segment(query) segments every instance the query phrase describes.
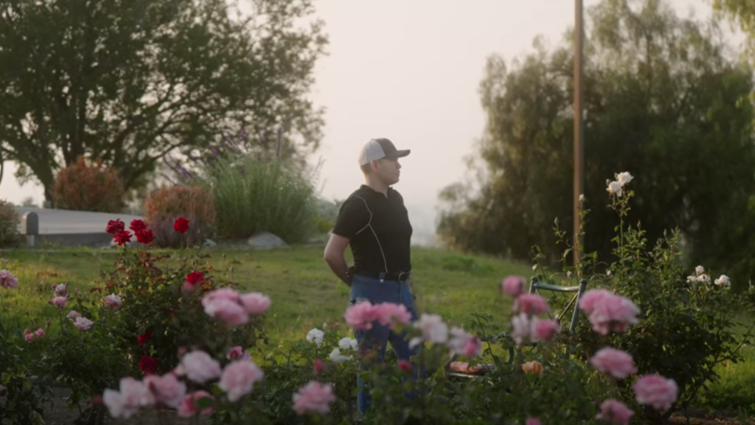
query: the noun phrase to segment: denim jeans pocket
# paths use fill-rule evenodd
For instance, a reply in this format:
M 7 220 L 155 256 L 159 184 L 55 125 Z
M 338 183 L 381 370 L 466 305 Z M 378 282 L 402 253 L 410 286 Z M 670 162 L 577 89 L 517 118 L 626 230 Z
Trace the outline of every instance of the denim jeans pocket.
M 363 302 L 371 302 L 368 298 L 362 297 L 356 297 L 350 299 L 350 306 L 354 306 L 356 304 Z

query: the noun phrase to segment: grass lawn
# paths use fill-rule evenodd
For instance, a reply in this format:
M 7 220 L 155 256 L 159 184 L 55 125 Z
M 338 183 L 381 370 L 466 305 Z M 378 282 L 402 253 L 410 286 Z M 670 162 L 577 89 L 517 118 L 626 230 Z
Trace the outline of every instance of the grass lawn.
M 332 274 L 323 259 L 321 248 L 296 247 L 285 250 L 259 251 L 227 249 L 214 249 L 206 251 L 211 257 L 206 261 L 213 266 L 215 276 L 236 281 L 249 291 L 261 291 L 271 297 L 273 304 L 267 315 L 267 329 L 273 345 L 303 339 L 309 330 L 325 323 L 341 323 L 349 298 L 349 289 Z M 420 312 L 439 313 L 451 324 L 462 325 L 469 320 L 472 312 L 491 313 L 503 320 L 510 307 L 510 299 L 498 295 L 497 284 L 508 274 L 530 275 L 532 271 L 529 265 L 438 250 L 415 248 L 413 252 L 414 273 L 412 283 Z M 69 290 L 87 290 L 97 284 L 100 271 L 110 269 L 119 252 L 112 249 L 63 248 L 53 252 L 22 250 L 0 252 L 0 269 L 8 269 L 20 279 L 18 290 L 0 292 L 0 308 L 4 323 L 15 330 L 43 326 L 53 308 L 45 303 L 52 295 L 51 284 L 70 282 Z M 719 367 L 720 381 L 712 385 L 703 398 L 704 407 L 714 410 L 737 411 L 750 415 L 755 414 L 755 348 L 748 346 L 744 349 L 745 361 L 738 364 L 728 363 Z
M 217 249 L 206 251 L 211 257 L 206 261 L 213 266 L 215 277 L 237 281 L 247 290 L 260 291 L 271 297 L 273 303 L 267 317 L 267 328 L 272 341 L 284 341 L 302 338 L 313 327 L 319 327 L 325 322 L 340 322 L 349 300 L 349 288 L 334 276 L 322 258 L 322 248 L 296 247 L 291 249 L 264 251 Z M 415 248 L 413 252 L 414 271 L 412 284 L 420 311 L 441 314 L 449 323 L 462 324 L 470 317 L 470 312 L 485 312 L 501 315 L 510 309 L 510 301 L 498 295 L 497 283 L 508 274 L 528 275 L 531 270 L 528 265 L 437 250 Z M 53 252 L 26 250 L 0 252 L 0 268 L 8 269 L 18 277 L 20 282 L 17 291 L 4 291 L 0 305 L 5 320 L 9 320 L 22 329 L 37 325 L 48 318 L 52 307 L 45 303 L 52 295 L 51 284 L 69 283 L 69 289 L 87 290 L 97 284 L 100 270 L 110 270 L 119 251 L 111 249 L 64 248 Z

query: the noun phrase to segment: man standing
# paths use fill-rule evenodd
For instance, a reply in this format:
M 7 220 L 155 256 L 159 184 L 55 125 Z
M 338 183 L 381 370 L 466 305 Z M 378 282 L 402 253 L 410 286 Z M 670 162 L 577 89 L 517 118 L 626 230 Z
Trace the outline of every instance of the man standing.
M 418 320 L 414 299 L 408 284 L 411 268 L 410 245 L 412 230 L 402 196 L 391 187 L 399 181 L 401 165 L 397 159 L 409 155 L 410 150 L 398 150 L 389 139 L 371 139 L 362 149 L 359 158 L 359 163 L 365 178 L 365 184 L 351 194 L 343 204 L 325 251 L 324 256 L 332 271 L 351 288 L 350 305 L 366 301 L 376 304 L 386 302 L 404 305 L 412 316 L 412 320 Z M 378 323 L 373 323 L 372 329 L 356 331 L 355 335 L 362 353 L 373 352 L 382 362 L 388 341 L 400 360 L 408 360 L 417 353 L 418 347 L 410 348 L 404 334 L 396 333 Z M 357 404 L 360 413 L 364 413 L 370 406 L 370 397 L 363 389 L 362 378 L 358 377 L 359 392 Z M 344 257 L 345 249 L 350 245 L 354 259 L 354 267 L 348 267 Z

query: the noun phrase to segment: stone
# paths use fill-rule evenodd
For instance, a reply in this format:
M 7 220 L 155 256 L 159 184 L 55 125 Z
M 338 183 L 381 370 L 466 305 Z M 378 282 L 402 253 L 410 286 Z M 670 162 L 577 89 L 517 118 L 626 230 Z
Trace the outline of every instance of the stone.
M 208 238 L 204 243 L 203 247 L 211 248 L 217 246 L 217 243 L 214 241 Z
M 248 245 L 253 248 L 258 249 L 288 248 L 288 246 L 285 241 L 273 234 L 268 232 L 262 232 L 251 237 L 247 242 Z

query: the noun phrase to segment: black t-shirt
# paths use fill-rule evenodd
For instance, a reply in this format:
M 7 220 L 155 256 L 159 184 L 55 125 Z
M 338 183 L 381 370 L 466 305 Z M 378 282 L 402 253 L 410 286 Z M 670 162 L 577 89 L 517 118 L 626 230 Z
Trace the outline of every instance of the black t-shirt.
M 398 273 L 411 271 L 410 245 L 412 229 L 402 197 L 396 190 L 389 188 L 386 196 L 363 184 L 358 190 L 351 194 L 341 207 L 333 233 L 349 239 L 357 271 Z

